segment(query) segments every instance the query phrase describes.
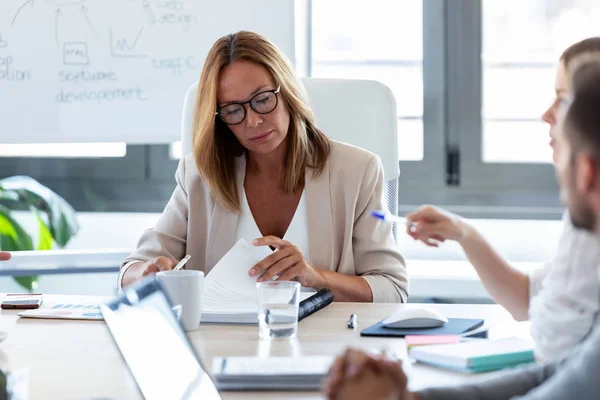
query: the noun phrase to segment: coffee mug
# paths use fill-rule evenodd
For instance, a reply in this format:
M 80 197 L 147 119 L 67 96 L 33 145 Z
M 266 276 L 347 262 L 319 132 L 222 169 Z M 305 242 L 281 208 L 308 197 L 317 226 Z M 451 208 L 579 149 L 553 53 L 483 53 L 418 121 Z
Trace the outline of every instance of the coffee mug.
M 186 331 L 190 331 L 198 329 L 201 317 L 201 300 L 204 277 L 204 273 L 200 271 L 190 270 L 180 270 L 178 271 L 162 271 L 155 274 L 158 280 L 164 288 L 169 299 L 173 305 L 181 305 L 181 322 L 183 327 Z

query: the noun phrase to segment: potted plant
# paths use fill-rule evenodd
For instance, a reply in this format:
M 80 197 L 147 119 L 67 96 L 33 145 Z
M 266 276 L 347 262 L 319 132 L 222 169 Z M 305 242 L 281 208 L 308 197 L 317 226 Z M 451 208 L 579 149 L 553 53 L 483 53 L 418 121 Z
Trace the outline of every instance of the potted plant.
M 61 248 L 67 245 L 70 239 L 78 233 L 79 229 L 75 210 L 60 196 L 32 178 L 24 176 L 16 176 L 0 180 L 0 249 L 5 251 L 48 250 L 52 249 L 55 245 Z M 25 211 L 30 210 L 36 218 L 38 228 L 37 243 L 34 243 L 33 235 L 27 233 L 23 227 L 16 219 L 13 211 Z M 28 291 L 33 291 L 37 285 L 37 276 L 29 277 L 14 277 L 16 281 Z

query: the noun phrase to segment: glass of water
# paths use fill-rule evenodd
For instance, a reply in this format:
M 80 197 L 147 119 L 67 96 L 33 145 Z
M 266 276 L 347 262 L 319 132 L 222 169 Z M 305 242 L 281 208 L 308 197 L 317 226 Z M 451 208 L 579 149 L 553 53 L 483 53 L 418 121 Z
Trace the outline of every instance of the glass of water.
M 283 281 L 270 281 L 257 283 L 259 312 L 258 316 L 259 322 L 259 334 L 261 338 L 276 339 L 284 339 L 296 337 L 298 322 L 298 313 L 300 293 L 301 286 L 299 282 Z

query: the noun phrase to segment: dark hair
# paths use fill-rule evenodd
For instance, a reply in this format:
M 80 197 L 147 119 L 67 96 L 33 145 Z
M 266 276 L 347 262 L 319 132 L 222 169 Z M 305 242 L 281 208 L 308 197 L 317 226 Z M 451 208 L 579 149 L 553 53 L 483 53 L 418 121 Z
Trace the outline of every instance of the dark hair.
M 568 47 L 561 55 L 560 60 L 564 65 L 568 72 L 572 60 L 583 54 L 591 52 L 596 52 L 600 51 L 600 37 L 590 37 L 574 44 Z
M 600 53 L 596 53 L 597 56 L 593 58 L 585 57 L 585 61 L 574 57 L 573 71 L 569 75 L 569 79 L 571 83 L 573 98 L 565 117 L 564 127 L 570 136 L 570 140 L 573 147 L 573 153 L 586 149 L 600 163 Z

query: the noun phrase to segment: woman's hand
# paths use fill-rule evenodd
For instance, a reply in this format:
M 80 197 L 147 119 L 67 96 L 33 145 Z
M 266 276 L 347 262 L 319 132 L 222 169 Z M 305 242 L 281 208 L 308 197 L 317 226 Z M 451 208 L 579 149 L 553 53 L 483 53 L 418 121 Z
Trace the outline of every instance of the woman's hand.
M 260 282 L 269 280 L 276 276 L 278 281 L 289 281 L 294 280 L 299 282 L 302 286 L 314 288 L 320 286 L 321 278 L 319 270 L 307 263 L 302 254 L 297 247 L 289 242 L 274 236 L 266 236 L 253 241 L 253 245 L 258 246 L 272 246 L 278 250 L 265 258 L 250 269 L 249 274 L 255 276 L 262 274 L 258 280 Z
M 428 246 L 433 247 L 439 247 L 439 243 L 449 240 L 460 242 L 467 236 L 470 226 L 458 216 L 449 212 L 433 206 L 423 206 L 416 211 L 406 216 L 407 220 L 412 223 L 407 228 L 407 232 L 413 239 L 421 241 Z
M 124 274 L 122 285 L 124 287 L 129 285 L 139 280 L 148 275 L 155 274 L 160 271 L 168 271 L 172 270 L 176 263 L 168 257 L 161 256 L 149 261 L 132 264 Z
M 8 252 L 0 251 L 0 261 L 4 261 L 12 259 L 11 258 L 11 254 Z

